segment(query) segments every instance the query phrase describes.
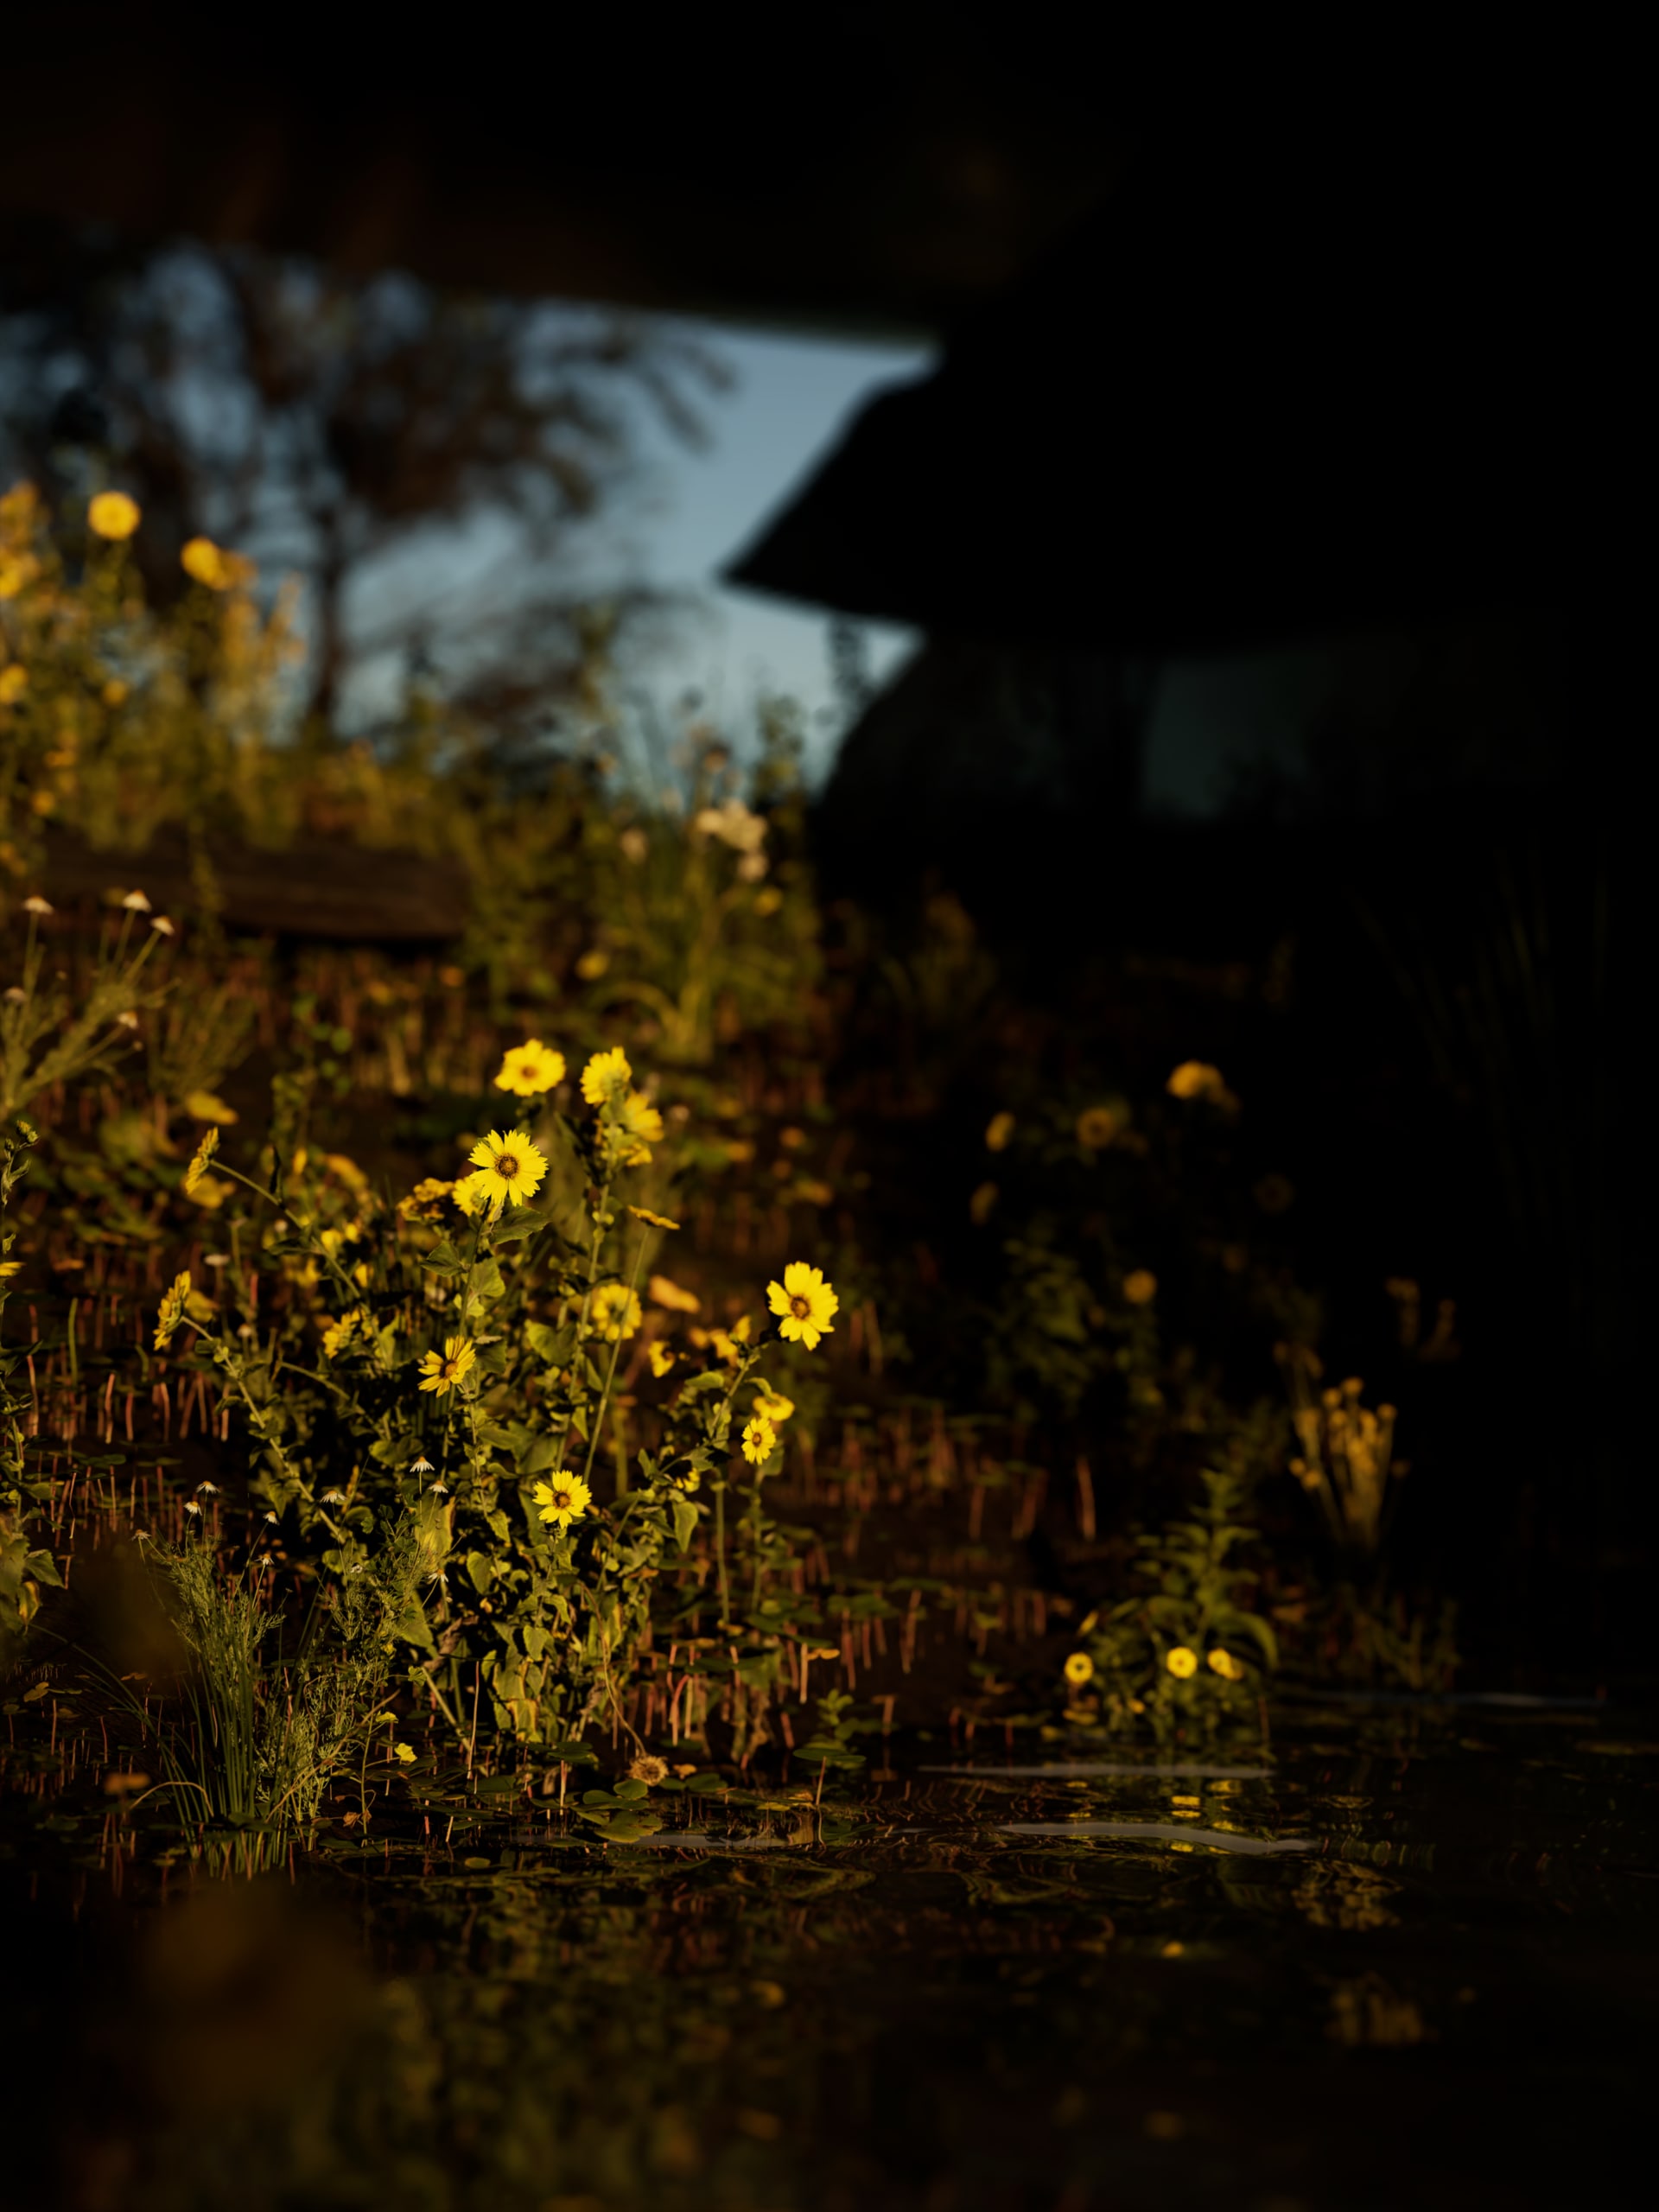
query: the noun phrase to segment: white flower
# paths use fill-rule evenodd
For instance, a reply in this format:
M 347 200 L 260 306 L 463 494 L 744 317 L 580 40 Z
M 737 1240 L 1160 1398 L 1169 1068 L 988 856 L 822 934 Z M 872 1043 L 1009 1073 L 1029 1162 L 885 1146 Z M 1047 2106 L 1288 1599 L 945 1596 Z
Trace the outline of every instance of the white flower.
M 130 1030 L 137 1031 L 139 1027 L 139 1020 L 136 1012 L 124 1011 L 116 1017 L 118 1024 Z
M 169 918 L 164 916 L 153 916 L 149 925 L 152 931 L 170 938 L 175 934 L 175 926 Z
M 29 913 L 39 916 L 51 915 L 55 910 L 48 901 L 38 894 L 32 894 L 22 900 L 23 909 Z
M 346 1501 L 345 1492 L 337 1488 L 332 1488 L 322 1494 L 322 1502 L 326 1504 L 333 1506 L 343 1505 Z
M 209 1480 L 204 1480 L 196 1485 L 197 1494 L 217 1495 L 219 1486 Z
M 203 1255 L 204 1264 L 212 1268 L 220 1268 L 229 1264 L 230 1255 L 220 1252 L 211 1252 Z
M 410 1471 L 418 1476 L 429 1474 L 434 1471 L 433 1465 L 422 1454 L 411 1465 Z
M 200 1516 L 202 1510 L 200 1504 L 194 1500 L 188 1500 L 185 1502 L 184 1510 L 187 1514 L 193 1516 Z
M 138 888 L 127 893 L 119 902 L 125 910 L 149 914 L 151 911 L 151 906 L 146 895 Z
M 267 1523 L 276 1525 L 279 1521 L 279 1516 L 273 1511 L 269 1511 L 264 1517 Z

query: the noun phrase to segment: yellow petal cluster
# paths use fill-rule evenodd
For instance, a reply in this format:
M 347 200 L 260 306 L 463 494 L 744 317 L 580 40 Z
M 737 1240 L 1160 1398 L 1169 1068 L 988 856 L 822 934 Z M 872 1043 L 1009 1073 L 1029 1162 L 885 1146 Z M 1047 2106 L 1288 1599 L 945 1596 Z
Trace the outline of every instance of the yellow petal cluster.
M 614 1343 L 629 1338 L 638 1332 L 643 1316 L 638 1294 L 622 1283 L 602 1284 L 594 1294 L 589 1314 L 594 1333 L 604 1341 Z
M 467 1179 L 479 1196 L 498 1211 L 505 1204 L 525 1204 L 545 1179 L 549 1164 L 538 1147 L 522 1134 L 505 1135 L 493 1131 L 472 1148 L 469 1158 L 477 1173 Z
M 525 1098 L 544 1094 L 563 1080 L 566 1071 L 565 1056 L 537 1039 L 531 1039 L 507 1051 L 494 1081 L 495 1087 Z
M 758 1413 L 747 1421 L 742 1432 L 741 1446 L 743 1456 L 756 1466 L 762 1465 L 777 1445 L 777 1432 L 771 1421 Z
M 446 1395 L 462 1380 L 476 1362 L 474 1343 L 463 1336 L 447 1338 L 442 1353 L 430 1350 L 422 1357 L 420 1390 L 440 1395 Z
M 90 502 L 87 512 L 88 525 L 94 534 L 112 543 L 129 539 L 136 531 L 141 520 L 141 512 L 136 501 L 124 493 L 109 491 L 97 494 Z
M 548 1526 L 567 1530 L 574 1520 L 584 1515 L 591 1503 L 592 1492 L 588 1484 L 579 1476 L 561 1472 L 546 1480 L 537 1480 L 531 1493 L 541 1521 Z
M 838 1297 L 820 1270 L 798 1261 L 786 1266 L 781 1283 L 773 1280 L 767 1287 L 771 1312 L 779 1318 L 779 1333 L 786 1339 L 802 1341 L 809 1350 L 815 1350 L 822 1336 L 832 1332 L 832 1319 L 839 1309 Z

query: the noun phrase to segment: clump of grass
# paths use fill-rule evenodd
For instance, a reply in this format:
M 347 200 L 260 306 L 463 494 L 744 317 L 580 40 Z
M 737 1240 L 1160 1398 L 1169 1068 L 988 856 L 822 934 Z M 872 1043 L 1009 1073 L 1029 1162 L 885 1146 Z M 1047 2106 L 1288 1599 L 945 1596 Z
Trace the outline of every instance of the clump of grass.
M 156 1734 L 156 1752 L 165 1778 L 155 1787 L 176 1793 L 181 1818 L 250 1839 L 250 1864 L 274 1857 L 289 1838 L 311 1831 L 330 1786 L 359 1767 L 391 1684 L 397 1636 L 416 1598 L 424 1559 L 419 1532 L 411 1522 L 400 1529 L 374 1564 L 336 1586 L 321 1620 L 313 1618 L 291 1658 L 281 1650 L 289 1624 L 264 1599 L 250 1573 L 225 1577 L 208 1543 L 196 1541 L 156 1553 L 176 1626 L 188 1654 L 178 1709 Z

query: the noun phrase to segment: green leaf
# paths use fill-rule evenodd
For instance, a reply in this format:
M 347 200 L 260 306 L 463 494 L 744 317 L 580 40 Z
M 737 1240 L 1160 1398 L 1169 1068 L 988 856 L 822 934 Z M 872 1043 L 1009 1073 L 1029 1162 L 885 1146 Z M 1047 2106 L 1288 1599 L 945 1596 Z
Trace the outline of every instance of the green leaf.
M 489 1555 L 470 1550 L 466 1555 L 465 1563 L 467 1573 L 475 1588 L 480 1595 L 487 1594 L 495 1576 L 494 1562 Z
M 532 1321 L 526 1325 L 525 1337 L 533 1351 L 550 1366 L 563 1369 L 569 1365 L 575 1352 L 577 1330 L 573 1323 L 556 1331 L 546 1324 Z
M 493 1229 L 493 1241 L 498 1243 L 519 1240 L 531 1236 L 545 1224 L 545 1216 L 535 1208 L 514 1205 L 505 1210 Z
M 699 1519 L 699 1509 L 692 1500 L 677 1493 L 671 1501 L 676 1539 L 682 1551 L 688 1549 Z
M 397 1638 L 429 1650 L 435 1648 L 430 1628 L 418 1598 L 411 1599 L 408 1606 L 391 1625 L 391 1633 Z
M 440 1274 L 458 1274 L 463 1272 L 466 1264 L 448 1238 L 441 1238 L 426 1256 L 423 1263 L 425 1268 Z

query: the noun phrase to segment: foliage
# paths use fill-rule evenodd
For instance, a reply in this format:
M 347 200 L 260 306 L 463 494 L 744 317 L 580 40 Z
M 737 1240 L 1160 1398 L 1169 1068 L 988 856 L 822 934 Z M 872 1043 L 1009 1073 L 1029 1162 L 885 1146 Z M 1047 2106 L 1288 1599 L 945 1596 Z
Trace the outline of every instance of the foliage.
M 486 1688 L 495 1724 L 523 1743 L 550 1747 L 580 1739 L 598 1715 L 617 1713 L 664 1575 L 690 1552 L 712 1498 L 715 1625 L 736 1620 L 725 1515 L 747 1394 L 767 1405 L 757 1364 L 780 1326 L 746 1319 L 691 1357 L 658 1338 L 664 1373 L 678 1363 L 683 1376 L 656 1406 L 652 1446 L 627 1459 L 615 1384 L 625 1346 L 639 1333 L 647 1257 L 676 1224 L 620 1194 L 663 1140 L 664 1124 L 620 1050 L 594 1056 L 582 1077 L 583 1117 L 543 1108 L 476 1144 L 471 1176 L 426 1182 L 395 1206 L 344 1156 L 270 1151 L 267 1185 L 213 1162 L 266 1211 L 264 1223 L 242 1210 L 228 1217 L 232 1247 L 283 1271 L 296 1294 L 281 1324 L 262 1332 L 240 1263 L 225 1271 L 229 1294 L 200 1329 L 194 1362 L 211 1368 L 254 1447 L 250 1482 L 308 1572 L 337 1588 L 373 1565 L 407 1514 L 421 1515 L 433 1597 L 410 1607 L 400 1633 L 419 1656 L 410 1677 L 454 1715 Z M 769 1440 L 754 1471 L 754 1507 L 744 1527 L 757 1601 L 767 1529 L 758 1494 Z M 181 1276 L 163 1307 L 159 1340 L 178 1325 L 190 1286 Z M 594 1502 L 603 1449 L 614 1462 L 614 1501 Z M 548 1088 L 563 1074 L 563 1058 L 544 1049 Z
M 1260 1548 L 1260 1530 L 1248 1519 L 1249 1489 L 1240 1471 L 1205 1470 L 1203 1503 L 1190 1516 L 1136 1539 L 1137 1592 L 1088 1618 L 1078 1631 L 1084 1666 L 1070 1662 L 1067 1677 L 1090 1692 L 1090 1702 L 1075 1707 L 1085 1719 L 1114 1731 L 1130 1729 L 1142 1715 L 1159 1736 L 1205 1736 L 1255 1723 L 1264 1676 L 1278 1662 L 1277 1641 L 1270 1621 L 1252 1607 L 1261 1573 L 1249 1554 Z

